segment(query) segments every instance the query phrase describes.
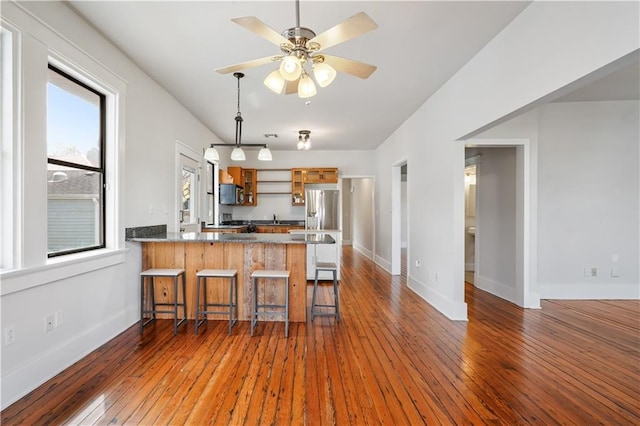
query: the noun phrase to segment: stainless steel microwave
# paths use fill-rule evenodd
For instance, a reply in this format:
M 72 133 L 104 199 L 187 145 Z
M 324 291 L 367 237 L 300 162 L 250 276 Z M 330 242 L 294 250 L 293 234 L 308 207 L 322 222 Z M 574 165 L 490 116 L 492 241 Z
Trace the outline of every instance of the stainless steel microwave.
M 241 186 L 234 184 L 220 184 L 220 192 L 219 194 L 220 204 L 227 205 L 236 205 L 243 204 L 243 189 Z

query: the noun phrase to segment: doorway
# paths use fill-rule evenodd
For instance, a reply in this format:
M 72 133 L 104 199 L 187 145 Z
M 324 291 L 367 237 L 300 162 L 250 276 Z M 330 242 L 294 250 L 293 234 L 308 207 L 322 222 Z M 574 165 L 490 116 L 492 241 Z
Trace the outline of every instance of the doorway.
M 391 176 L 391 222 L 392 226 L 391 233 L 391 258 L 390 271 L 392 275 L 401 275 L 403 266 L 406 267 L 409 256 L 409 242 L 410 234 L 409 229 L 408 210 L 408 163 L 406 158 L 392 165 Z M 408 276 L 408 267 L 405 271 L 405 276 Z
M 176 196 L 177 228 L 179 232 L 198 232 L 200 229 L 200 198 L 201 194 L 200 189 L 200 156 L 191 149 L 180 142 L 176 143 Z
M 540 308 L 540 296 L 531 289 L 530 265 L 534 262 L 535 249 L 531 235 L 531 218 L 536 210 L 530 193 L 531 171 L 530 145 L 528 139 L 477 139 L 467 140 L 465 166 L 472 165 L 468 158 L 475 158 L 476 175 L 475 180 L 475 197 L 473 201 L 475 209 L 474 223 L 465 227 L 465 239 L 470 238 L 468 226 L 472 226 L 474 250 L 473 264 L 474 274 L 473 280 L 476 287 L 526 308 Z
M 345 177 L 341 179 L 342 197 L 342 240 L 344 245 L 352 245 L 354 249 L 358 251 L 372 260 L 375 260 L 375 231 L 374 222 L 375 218 L 374 213 L 374 177 Z

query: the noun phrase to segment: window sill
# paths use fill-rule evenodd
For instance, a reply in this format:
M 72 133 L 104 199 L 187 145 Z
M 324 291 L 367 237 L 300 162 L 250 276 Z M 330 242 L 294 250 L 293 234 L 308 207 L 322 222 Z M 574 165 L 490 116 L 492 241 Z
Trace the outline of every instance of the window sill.
M 95 251 L 79 253 L 50 259 L 43 265 L 13 270 L 9 270 L 0 272 L 0 296 L 3 296 L 71 277 L 119 264 L 124 263 L 128 249 L 101 249 Z

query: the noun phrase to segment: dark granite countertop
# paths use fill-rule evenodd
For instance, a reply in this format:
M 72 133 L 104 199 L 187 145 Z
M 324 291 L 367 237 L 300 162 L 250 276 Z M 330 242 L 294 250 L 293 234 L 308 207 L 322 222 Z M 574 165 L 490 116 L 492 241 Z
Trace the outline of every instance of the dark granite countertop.
M 335 240 L 330 235 L 318 233 L 312 234 L 289 234 L 267 233 L 229 233 L 193 232 L 177 233 L 160 233 L 137 237 L 131 237 L 128 241 L 145 242 L 201 242 L 240 243 L 249 244 L 253 243 L 270 244 L 335 244 Z

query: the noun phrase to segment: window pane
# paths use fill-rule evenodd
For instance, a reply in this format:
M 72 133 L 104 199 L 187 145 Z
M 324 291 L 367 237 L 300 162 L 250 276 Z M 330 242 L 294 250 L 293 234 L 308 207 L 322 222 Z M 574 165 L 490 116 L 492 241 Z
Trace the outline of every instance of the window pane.
M 182 218 L 181 222 L 187 224 L 194 224 L 197 220 L 194 210 L 193 190 L 195 187 L 196 171 L 187 166 L 183 166 L 182 175 Z
M 89 247 L 94 247 L 103 245 L 102 236 L 103 208 L 102 191 L 103 177 L 102 173 L 48 164 L 48 203 L 47 207 L 48 225 L 48 254 L 64 251 L 72 251 Z
M 49 69 L 49 80 L 47 92 L 47 134 L 48 158 L 60 160 L 96 167 L 101 167 L 101 126 L 100 121 L 101 99 L 99 95 L 80 85 L 53 70 Z
M 48 157 L 47 180 L 48 196 L 47 200 L 48 252 L 49 257 L 104 247 L 104 201 L 105 193 L 104 187 L 105 173 L 103 155 L 104 120 L 105 96 L 95 91 L 74 78 L 50 66 L 47 90 L 47 147 Z

